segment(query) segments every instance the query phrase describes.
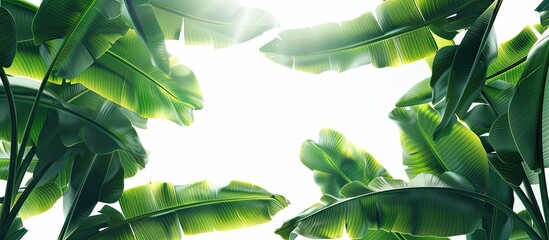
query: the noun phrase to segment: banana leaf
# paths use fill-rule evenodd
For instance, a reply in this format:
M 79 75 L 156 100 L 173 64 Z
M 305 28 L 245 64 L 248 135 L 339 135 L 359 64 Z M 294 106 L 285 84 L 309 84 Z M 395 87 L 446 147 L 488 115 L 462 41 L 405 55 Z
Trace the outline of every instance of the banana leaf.
M 537 42 L 531 50 L 528 56 L 524 72 L 519 82 L 509 106 L 509 125 L 518 150 L 525 162 L 531 170 L 535 170 L 549 166 L 549 158 L 545 156 L 549 155 L 549 148 L 547 148 L 546 139 L 542 136 L 549 126 L 547 123 L 547 109 L 549 105 L 545 103 L 549 97 L 547 97 L 546 85 L 547 71 L 549 64 L 548 58 L 549 54 L 549 36 L 546 32 L 540 41 Z
M 300 156 L 302 163 L 314 172 L 315 181 L 319 186 L 323 194 L 329 194 L 335 196 L 340 196 L 340 191 L 343 186 L 354 181 L 359 181 L 366 184 L 378 177 L 392 178 L 386 170 L 375 158 L 346 139 L 344 135 L 334 130 L 326 129 L 320 132 L 319 140 L 316 144 L 313 140 L 307 140 L 302 144 Z
M 523 30 L 511 39 L 500 44 L 498 48 L 498 58 L 490 64 L 487 70 L 486 80 L 486 84 L 483 91 L 492 86 L 500 88 L 504 86 L 501 83 L 496 86 L 492 84 L 497 81 L 503 81 L 511 83 L 512 86 L 517 83 L 524 69 L 528 52 L 538 38 L 535 32 L 543 33 L 546 30 L 539 26 L 541 25 L 525 26 Z M 447 80 L 447 75 L 446 80 L 440 79 L 435 86 L 441 85 L 438 88 L 437 98 L 432 97 L 433 90 L 428 83 L 432 78 L 425 79 L 414 86 L 400 98 L 396 105 L 398 107 L 402 107 L 416 105 L 432 101 L 436 103 L 446 96 Z M 436 61 L 442 65 L 432 69 L 441 72 L 435 76 L 447 74 L 446 70 L 449 60 Z M 505 111 L 501 111 L 503 115 L 507 111 L 505 106 Z M 444 48 L 439 51 L 440 52 L 446 48 Z
M 138 1 L 130 0 L 122 0 L 122 15 L 126 21 L 137 33 L 137 34 L 149 51 L 152 63 L 161 70 L 167 74 L 170 74 L 170 62 L 169 64 L 170 55 L 166 49 L 164 37 L 161 27 L 156 19 L 153 7 L 149 4 L 139 4 Z
M 486 230 L 487 239 L 498 240 L 508 240 L 513 229 L 513 220 L 507 215 L 493 206 L 489 205 L 485 205 L 484 214 L 482 224 L 483 229 Z M 504 204 L 511 209 L 513 208 L 514 200 L 513 190 L 511 188 L 493 169 L 490 169 L 489 176 L 489 185 L 486 195 Z
M 401 143 L 403 147 L 403 164 L 407 166 L 406 171 L 410 180 L 421 173 L 442 174 L 447 171 L 454 172 L 461 175 L 475 187 L 475 191 L 482 193 L 486 191 L 488 179 L 488 160 L 482 144 L 476 134 L 460 123 L 455 124 L 453 130 L 448 136 L 437 141 L 433 140 L 432 135 L 435 129 L 436 124 L 440 121 L 437 112 L 427 104 L 405 108 L 397 108 L 391 112 L 389 116 L 398 124 L 401 130 Z
M 0 67 L 7 67 L 11 66 L 16 54 L 16 29 L 15 20 L 9 10 L 3 7 L 0 7 L 0 31 L 3 33 L 0 36 Z
M 339 23 L 327 23 L 307 28 L 282 31 L 278 37 L 266 44 L 260 49 L 268 58 L 276 63 L 298 70 L 314 73 L 319 73 L 330 70 L 341 72 L 366 64 L 371 64 L 376 67 L 395 66 L 412 62 L 422 59 L 434 54 L 438 49 L 449 44 L 448 41 L 442 41 L 436 34 L 449 39 L 456 35 L 455 30 L 468 27 L 487 6 L 491 1 L 474 0 L 440 1 L 388 0 L 380 4 L 375 11 L 366 13 L 352 20 Z
M 276 19 L 268 11 L 242 6 L 237 0 L 187 0 L 183 1 L 161 0 L 151 0 L 149 1 L 141 1 L 145 5 L 150 5 L 154 10 L 155 15 L 164 35 L 167 40 L 178 40 L 182 30 L 185 44 L 194 45 L 212 45 L 216 48 L 220 48 L 247 41 L 265 32 L 278 26 Z
M 523 229 L 518 226 L 514 225 L 516 226 L 513 226 L 512 232 L 510 236 L 509 240 L 528 240 L 532 239 L 523 231 Z M 533 227 L 533 225 L 534 225 L 531 217 L 526 210 L 523 210 L 517 213 L 523 219 L 531 226 Z
M 52 65 L 56 75 L 65 78 L 73 78 L 77 76 L 108 50 L 114 42 L 125 35 L 128 29 L 121 17 L 111 18 L 117 14 L 108 12 L 118 9 L 118 14 L 120 16 L 120 2 L 116 1 L 102 0 L 83 0 L 79 1 L 63 0 L 43 0 L 34 19 L 32 28 L 35 44 L 42 44 L 40 53 L 48 66 Z
M 137 113 L 144 117 L 167 119 L 179 124 L 188 125 L 193 121 L 192 110 L 201 109 L 203 105 L 202 94 L 192 70 L 183 65 L 176 65 L 171 68 L 171 75 L 166 74 L 151 64 L 149 54 L 137 37 L 135 31 L 129 31 L 127 35 L 121 39 L 99 59 L 96 61 L 95 65 L 85 71 L 79 77 L 69 80 L 71 84 L 79 83 L 109 100 Z
M 134 165 L 141 166 L 145 165 L 146 161 L 146 154 L 144 149 L 139 140 L 135 130 L 131 127 L 131 123 L 119 109 L 119 107 L 107 102 L 105 104 L 95 107 L 96 111 L 91 111 L 83 109 L 78 109 L 65 104 L 51 92 L 46 90 L 43 97 L 40 102 L 41 109 L 38 113 L 31 134 L 31 144 L 39 146 L 38 142 L 39 134 L 49 112 L 52 112 L 59 115 L 59 123 L 55 126 L 63 126 L 63 128 L 59 128 L 62 134 L 63 143 L 67 146 L 75 145 L 81 142 L 86 144 L 92 151 L 104 154 L 120 150 L 127 154 L 132 161 Z M 18 111 L 18 117 L 19 121 L 23 121 L 27 116 L 37 91 L 39 82 L 23 78 L 11 77 L 10 81 L 12 85 L 16 104 Z M 10 141 L 9 124 L 1 124 L 0 133 L 0 137 L 4 141 Z M 0 122 L 8 121 L 9 116 L 4 106 L 4 112 L 0 112 Z M 0 92 L 0 100 L 7 98 L 1 87 Z M 0 101 L 0 104 L 6 104 L 6 101 Z M 18 126 L 24 126 L 23 122 Z M 22 127 L 18 130 L 22 133 Z
M 337 238 L 342 236 L 344 228 L 350 238 L 362 238 L 369 229 L 382 229 L 386 231 L 405 233 L 420 236 L 450 236 L 469 233 L 475 230 L 481 220 L 483 206 L 482 202 L 460 194 L 469 192 L 474 190 L 473 186 L 465 179 L 454 173 L 448 172 L 438 176 L 427 174 L 421 174 L 417 176 L 408 183 L 400 180 L 380 178 L 375 179 L 367 186 L 359 182 L 354 182 L 347 185 L 341 191 L 344 196 L 352 196 L 345 198 L 337 198 L 325 194 L 320 203 L 314 205 L 297 216 L 287 221 L 275 232 L 285 239 L 294 239 L 299 235 L 310 238 Z
M 493 23 L 501 5 L 501 0 L 498 0 L 490 5 L 467 32 L 462 41 L 456 50 L 453 62 L 448 75 L 448 89 L 446 95 L 446 106 L 441 121 L 438 125 L 433 134 L 434 138 L 438 139 L 448 134 L 456 121 L 455 115 L 463 116 L 480 93 L 485 83 L 485 78 L 488 65 L 496 59 L 497 55 L 497 42 L 492 27 Z
M 228 230 L 250 226 L 270 221 L 272 216 L 287 206 L 288 202 L 282 196 L 270 193 L 255 185 L 249 183 L 233 181 L 224 187 L 216 187 L 207 182 L 201 182 L 180 186 L 175 186 L 169 183 L 152 183 L 134 188 L 125 191 L 120 199 L 121 213 L 112 208 L 106 206 L 100 211 L 100 215 L 90 216 L 68 239 L 180 239 L 183 234 L 189 235 L 207 232 Z
M 80 226 L 80 225 L 91 213 L 98 202 L 113 203 L 119 200 L 124 188 L 124 174 L 119 159 L 113 158 L 113 154 L 99 155 L 88 152 L 83 156 L 76 160 L 73 166 L 71 179 L 68 191 L 64 193 L 63 199 L 65 212 L 65 221 L 62 229 L 60 232 L 59 239 L 65 239 Z

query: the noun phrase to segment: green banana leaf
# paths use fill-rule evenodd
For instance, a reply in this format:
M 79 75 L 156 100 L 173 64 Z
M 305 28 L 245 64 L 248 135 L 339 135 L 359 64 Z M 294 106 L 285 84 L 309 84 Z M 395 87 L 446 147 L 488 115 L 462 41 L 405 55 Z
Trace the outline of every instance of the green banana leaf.
M 95 65 L 85 71 L 79 77 L 69 80 L 71 84 L 80 83 L 103 97 L 139 114 L 148 118 L 164 118 L 183 125 L 189 125 L 193 120 L 192 110 L 201 109 L 203 105 L 202 94 L 192 70 L 183 65 L 174 65 L 169 76 L 151 64 L 149 54 L 137 37 L 135 31 L 129 31 L 127 35 L 121 39 L 99 59 L 96 61 Z
M 473 25 L 467 32 L 460 44 L 457 48 L 448 77 L 448 89 L 446 95 L 446 107 L 442 115 L 442 119 L 435 130 L 433 135 L 436 140 L 449 134 L 456 120 L 455 115 L 463 116 L 480 93 L 485 83 L 485 78 L 488 65 L 496 59 L 497 55 L 497 42 L 492 27 L 493 23 L 501 5 L 501 0 L 497 0 L 477 19 Z
M 49 182 L 34 189 L 26 200 L 18 214 L 18 216 L 24 220 L 29 218 L 40 214 L 50 209 L 57 201 L 61 197 L 62 193 L 61 186 L 54 182 Z
M 405 107 L 410 106 L 417 105 L 430 102 L 432 98 L 431 88 L 430 86 L 431 78 L 428 78 L 421 81 L 416 84 L 411 88 L 399 99 L 395 105 L 397 107 Z
M 91 150 L 100 154 L 111 153 L 118 150 L 124 151 L 132 161 L 134 165 L 143 166 L 146 164 L 146 154 L 133 127 L 132 129 L 131 123 L 119 109 L 119 107 L 107 102 L 101 106 L 96 106 L 95 111 L 91 111 L 84 109 L 78 109 L 64 103 L 51 92 L 46 90 L 43 97 L 40 102 L 41 109 L 38 113 L 31 134 L 31 144 L 39 146 L 42 144 L 37 144 L 41 128 L 45 121 L 49 111 L 59 115 L 59 121 L 55 126 L 65 126 L 62 128 L 58 128 L 62 133 L 63 144 L 67 146 L 75 145 L 81 142 L 85 143 Z M 18 121 L 23 121 L 27 116 L 40 82 L 22 78 L 12 77 L 10 79 L 18 111 Z M 9 141 L 9 124 L 0 124 L 0 137 L 4 141 Z M 7 107 L 3 107 L 4 112 L 0 112 L 0 122 L 8 121 Z M 0 100 L 7 98 L 1 87 L 0 92 Z M 0 104 L 6 104 L 6 101 L 0 101 Z M 24 126 L 23 122 L 18 126 Z M 22 135 L 23 129 L 19 129 Z
M 549 105 L 545 103 L 549 97 L 545 96 L 549 93 L 545 89 L 547 74 L 547 70 L 549 67 L 549 41 L 548 34 L 544 34 L 541 40 L 534 45 L 528 56 L 524 72 L 519 82 L 514 95 L 509 106 L 509 125 L 518 150 L 520 154 L 530 169 L 535 170 L 549 166 L 548 149 L 542 134 L 548 130 L 547 117 L 547 109 Z
M 469 128 L 478 136 L 488 133 L 492 124 L 497 118 L 497 116 L 491 106 L 484 104 L 479 104 L 474 107 L 464 116 L 463 120 Z
M 164 72 L 168 74 L 170 73 L 170 62 L 169 64 L 170 55 L 166 49 L 164 37 L 161 27 L 156 19 L 153 7 L 149 4 L 139 4 L 138 1 L 130 0 L 124 0 L 122 3 L 122 15 L 130 27 L 134 28 L 141 40 L 148 49 L 151 56 L 151 60 L 154 65 Z
M 540 6 L 539 4 L 538 7 L 534 10 L 540 12 L 549 10 L 549 0 L 543 0 L 541 4 L 540 2 Z
M 546 27 L 549 25 L 549 11 L 544 11 L 540 13 L 540 22 L 541 26 Z
M 508 119 L 509 119 L 507 113 L 498 118 L 493 124 L 490 130 L 490 141 L 496 152 L 498 156 L 502 161 L 510 164 L 517 163 L 521 163 L 523 160 L 515 143 L 511 130 Z
M 480 228 L 471 233 L 466 235 L 466 240 L 488 240 L 488 234 L 486 231 L 486 230 Z
M 7 234 L 6 239 L 15 240 L 17 240 L 22 239 L 28 230 L 24 228 L 21 218 L 17 217 L 13 222 L 9 229 L 8 230 Z
M 60 85 L 50 85 L 49 88 L 51 90 L 61 99 L 72 106 L 75 106 L 79 108 L 91 109 L 92 110 L 97 106 L 104 104 L 107 100 L 94 92 L 90 90 L 81 84 L 74 84 L 64 83 Z M 148 119 L 136 113 L 125 108 L 119 108 L 128 118 L 132 123 L 133 126 L 143 129 L 147 128 Z
M 403 164 L 407 166 L 406 171 L 410 179 L 422 173 L 428 173 L 437 175 L 449 171 L 462 175 L 466 179 L 475 187 L 475 191 L 482 193 L 486 191 L 488 179 L 488 160 L 483 147 L 478 137 L 469 129 L 460 123 L 455 124 L 453 130 L 447 137 L 443 138 L 438 141 L 434 141 L 432 136 L 436 125 L 440 120 L 437 112 L 427 104 L 415 106 L 408 108 L 397 108 L 392 111 L 389 116 L 398 124 L 401 129 L 401 143 L 403 147 Z
M 28 1 L 22 0 L 2 0 L 2 7 L 8 9 L 14 17 L 16 24 L 16 37 L 17 41 L 25 41 L 32 40 L 33 37 L 32 32 L 32 22 L 36 12 L 37 6 L 33 3 Z
M 72 174 L 68 191 L 64 193 L 63 201 L 65 212 L 65 221 L 62 229 L 60 232 L 59 239 L 65 239 L 80 226 L 80 225 L 91 213 L 98 202 L 113 203 L 119 199 L 124 189 L 124 174 L 119 159 L 113 158 L 113 154 L 101 155 L 94 154 L 86 151 L 86 155 L 76 160 L 73 165 Z
M 352 240 L 449 240 L 449 238 L 430 237 L 416 236 L 411 235 L 392 232 L 388 232 L 381 230 L 368 230 L 363 238 L 355 238 Z
M 513 222 L 510 217 L 501 211 L 490 205 L 485 205 L 482 226 L 484 230 L 486 230 L 487 239 L 498 240 L 508 240 L 513 229 Z M 511 188 L 493 169 L 490 169 L 489 176 L 489 185 L 486 195 L 501 202 L 511 209 L 513 208 L 514 200 L 513 190 Z
M 134 31 L 130 31 L 124 38 L 119 41 L 89 68 L 76 78 L 69 80 L 72 84 L 81 83 L 91 90 L 112 101 L 145 117 L 166 118 L 180 124 L 189 124 L 193 121 L 192 110 L 202 108 L 202 95 L 195 78 L 190 69 L 180 65 L 174 66 L 175 70 L 170 76 L 164 73 L 151 64 L 149 53 L 137 37 Z M 47 68 L 40 56 L 40 49 L 30 41 L 18 41 L 18 53 L 11 68 L 6 69 L 9 74 L 17 76 L 24 76 L 40 80 L 46 72 Z M 32 5 L 26 5 L 20 6 L 14 3 L 9 4 L 14 0 L 10 0 L 7 5 L 17 18 L 25 19 L 27 23 L 32 21 L 32 17 L 36 10 Z M 64 79 L 53 76 L 49 81 L 59 84 L 65 83 Z M 31 26 L 22 26 L 18 25 L 18 29 L 24 29 Z M 144 91 L 140 89 L 147 89 L 151 91 Z
M 487 155 L 491 165 L 504 180 L 511 185 L 519 187 L 524 180 L 525 176 L 525 172 L 520 170 L 523 167 L 521 163 L 508 163 L 504 162 L 494 153 L 488 153 Z
M 356 146 L 351 142 L 346 139 L 344 135 L 334 130 L 326 129 L 321 131 L 318 143 L 308 140 L 303 143 L 301 153 L 301 161 L 314 172 L 315 180 L 321 189 L 322 193 L 334 196 L 341 197 L 340 191 L 345 185 L 355 181 L 368 184 L 377 177 L 391 178 L 388 172 L 369 154 Z M 379 239 L 388 240 L 392 239 L 397 240 L 407 239 L 414 240 L 433 240 L 442 238 L 426 237 L 418 237 L 407 234 L 395 233 L 388 232 L 381 230 L 370 229 L 362 239 Z
M 433 60 L 433 66 L 431 80 L 430 84 L 432 91 L 432 103 L 437 104 L 443 100 L 447 93 L 448 85 L 448 80 L 453 61 L 459 46 L 449 46 L 441 49 L 437 52 Z
M 121 213 L 107 206 L 103 208 L 100 215 L 89 217 L 68 239 L 180 239 L 183 233 L 188 235 L 209 232 L 217 230 L 224 231 L 264 223 L 270 221 L 272 216 L 287 206 L 288 202 L 282 196 L 270 193 L 256 185 L 244 182 L 234 181 L 223 187 L 216 187 L 205 181 L 181 186 L 175 186 L 169 183 L 152 183 L 134 188 L 125 191 L 120 199 Z
M 114 18 L 110 18 L 109 15 L 114 16 L 118 14 L 109 12 L 118 9 L 119 16 L 120 2 L 116 1 L 100 0 L 83 0 L 79 1 L 63 0 L 44 0 L 41 4 L 35 17 L 32 28 L 35 44 L 41 44 L 42 49 L 41 54 L 48 66 L 53 65 L 56 75 L 65 78 L 73 78 L 77 76 L 108 50 L 114 42 L 125 35 L 128 29 L 121 17 Z
M 341 72 L 366 64 L 371 64 L 376 67 L 395 66 L 412 62 L 425 58 L 435 53 L 438 49 L 451 43 L 440 38 L 433 33 L 449 39 L 456 35 L 454 30 L 468 27 L 485 8 L 490 1 L 474 0 L 440 1 L 388 0 L 379 5 L 374 13 L 369 12 L 352 20 L 339 23 L 328 23 L 308 28 L 282 31 L 279 36 L 263 46 L 260 50 L 271 60 L 277 63 L 293 69 L 314 73 L 319 73 L 331 70 Z
M 375 158 L 346 139 L 344 135 L 334 130 L 328 129 L 323 129 L 319 135 L 319 139 L 317 143 L 311 140 L 307 140 L 302 144 L 300 156 L 302 163 L 314 172 L 315 181 L 319 186 L 323 194 L 329 194 L 333 196 L 341 196 L 339 192 L 344 185 L 354 181 L 359 181 L 366 184 L 378 177 L 392 178 L 386 170 Z
M 538 38 L 535 32 L 541 33 L 545 30 L 538 25 L 526 26 L 521 32 L 511 39 L 500 44 L 498 48 L 498 58 L 488 66 L 486 78 L 486 84 L 483 90 L 484 91 L 491 86 L 498 88 L 496 92 L 492 92 L 495 94 L 499 93 L 502 87 L 509 88 L 501 83 L 493 86 L 494 82 L 501 81 L 509 82 L 511 86 L 517 83 L 524 69 L 527 54 L 530 49 Z M 438 81 L 433 80 L 433 85 L 438 87 L 434 90 L 437 97 L 433 98 L 432 89 L 429 83 L 433 77 L 423 80 L 414 86 L 400 98 L 396 105 L 398 107 L 402 107 L 416 105 L 432 101 L 437 104 L 446 95 L 448 67 L 448 63 L 452 62 L 446 58 L 439 60 L 436 68 L 433 68 L 433 74 L 439 77 Z M 441 54 L 445 47 L 437 51 L 437 55 Z M 500 111 L 502 115 L 507 112 L 507 106 L 504 111 Z
M 498 56 L 496 60 L 489 65 L 487 72 L 486 82 L 489 83 L 496 80 L 503 80 L 515 84 L 517 83 L 521 75 L 524 70 L 524 66 L 526 61 L 526 57 L 529 51 L 538 39 L 536 32 L 541 33 L 532 26 L 525 26 L 521 32 L 511 39 L 500 44 L 498 48 Z
M 0 31 L 3 33 L 0 36 L 0 66 L 2 68 L 11 66 L 16 54 L 16 28 L 15 21 L 10 11 L 3 7 L 0 7 Z
M 491 82 L 484 86 L 482 93 L 484 97 L 484 101 L 492 107 L 497 115 L 501 116 L 508 113 L 509 104 L 511 100 L 515 90 L 515 85 L 511 83 L 501 80 L 497 80 Z
M 514 225 L 510 236 L 509 239 L 510 240 L 528 240 L 532 239 L 523 231 L 523 229 L 518 226 Z M 533 227 L 534 225 L 531 217 L 526 210 L 523 210 L 517 213 L 523 219 L 531 226 Z
M 427 174 L 421 174 L 417 176 L 408 183 L 400 180 L 380 178 L 375 179 L 367 186 L 359 182 L 354 182 L 347 185 L 341 191 L 343 195 L 349 197 L 340 199 L 325 195 L 318 204 L 314 205 L 294 218 L 287 221 L 275 232 L 285 239 L 294 239 L 299 235 L 311 238 L 340 238 L 345 228 L 348 236 L 355 239 L 364 237 L 368 229 L 382 229 L 386 231 L 408 233 L 414 235 L 439 236 L 443 237 L 469 233 L 475 230 L 481 220 L 483 203 L 460 194 L 474 191 L 474 187 L 465 179 L 454 173 L 446 172 L 438 176 Z M 442 217 L 439 213 L 446 213 Z
M 152 6 L 158 22 L 163 32 L 166 39 L 179 39 L 182 30 L 185 44 L 194 45 L 212 45 L 216 48 L 220 48 L 247 41 L 261 34 L 266 31 L 277 27 L 278 23 L 272 15 L 264 10 L 241 6 L 239 2 L 235 0 L 187 0 L 183 1 L 161 0 L 152 0 L 148 1 L 140 1 L 147 5 Z

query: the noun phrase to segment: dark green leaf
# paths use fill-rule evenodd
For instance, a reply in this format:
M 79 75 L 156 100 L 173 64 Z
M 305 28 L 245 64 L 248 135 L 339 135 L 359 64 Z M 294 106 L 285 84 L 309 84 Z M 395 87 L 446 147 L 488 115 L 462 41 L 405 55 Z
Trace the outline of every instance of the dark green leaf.
M 393 232 L 409 233 L 415 235 L 440 236 L 450 236 L 469 233 L 475 230 L 479 224 L 482 216 L 482 203 L 457 193 L 475 190 L 465 179 L 456 174 L 448 172 L 438 176 L 427 174 L 420 174 L 409 183 L 399 180 L 378 178 L 370 183 L 367 187 L 359 182 L 350 183 L 342 189 L 342 194 L 355 197 L 339 199 L 326 195 L 321 199 L 321 203 L 314 205 L 286 223 L 275 232 L 285 239 L 294 239 L 298 235 L 313 238 L 340 238 L 345 228 L 348 236 L 352 238 L 363 238 L 368 229 L 382 229 Z M 440 217 L 441 212 L 450 217 Z
M 12 15 L 9 10 L 3 7 L 0 7 L 0 32 L 3 32 L 0 35 L 0 67 L 10 67 L 15 57 L 16 53 L 16 28 L 15 21 Z
M 492 145 L 495 149 L 497 154 L 502 161 L 510 164 L 514 164 L 522 162 L 523 160 L 518 150 L 513 137 L 509 123 L 507 113 L 497 119 L 492 126 L 490 130 L 490 141 Z
M 98 155 L 88 152 L 84 156 L 76 160 L 73 167 L 69 190 L 63 196 L 65 211 L 65 222 L 60 234 L 60 239 L 66 239 L 90 214 L 95 206 L 99 201 L 108 203 L 112 203 L 117 201 L 122 193 L 124 187 L 123 176 L 123 171 L 120 165 L 120 161 L 112 157 L 112 154 L 104 155 Z
M 21 220 L 21 218 L 17 217 L 12 223 L 12 224 L 9 228 L 6 237 L 6 239 L 13 240 L 17 240 L 22 239 L 22 238 L 26 233 L 28 230 L 24 228 L 23 223 Z
M 32 32 L 32 22 L 38 7 L 31 3 L 26 1 L 16 0 L 2 0 L 2 6 L 10 11 L 14 18 L 16 23 L 16 31 L 17 41 L 25 41 L 32 40 L 33 37 Z
M 103 208 L 102 215 L 89 217 L 74 234 L 70 239 L 181 239 L 182 233 L 189 235 L 207 232 L 229 230 L 264 223 L 270 221 L 272 216 L 288 205 L 287 201 L 281 196 L 270 193 L 255 185 L 243 182 L 234 181 L 222 188 L 213 186 L 207 182 L 200 182 L 182 186 L 174 186 L 168 183 L 153 183 L 127 190 L 123 194 L 120 200 L 123 215 L 110 208 Z
M 520 186 L 523 181 L 525 177 L 525 172 L 520 170 L 523 168 L 522 163 L 508 163 L 504 162 L 494 153 L 488 153 L 488 157 L 490 164 L 503 179 L 508 183 L 516 187 Z M 537 174 L 536 177 L 537 179 Z
M 495 240 L 508 240 L 513 228 L 513 223 L 511 218 L 507 215 L 491 205 L 486 205 L 484 211 L 482 226 L 486 231 L 488 239 Z M 490 176 L 488 189 L 486 194 L 496 200 L 504 204 L 511 209 L 513 208 L 514 198 L 513 191 L 509 185 L 498 174 L 492 170 L 490 170 Z
M 475 134 L 479 136 L 483 134 L 488 133 L 492 124 L 496 119 L 497 117 L 493 109 L 489 105 L 485 104 L 479 104 L 472 109 L 464 116 L 463 120 L 467 125 Z
M 440 121 L 437 112 L 427 104 L 414 106 L 408 109 L 404 108 L 397 108 L 390 113 L 390 118 L 394 120 L 401 128 L 401 143 L 403 147 L 403 164 L 407 166 L 406 171 L 410 179 L 422 173 L 441 174 L 447 171 L 454 172 L 463 176 L 474 185 L 477 192 L 485 192 L 488 179 L 488 160 L 479 138 L 469 129 L 460 123 L 456 124 L 450 135 L 435 142 L 432 137 L 436 124 Z
M 104 0 L 82 0 L 78 1 L 66 0 L 44 0 L 40 6 L 33 23 L 33 34 L 35 43 L 42 44 L 41 49 L 41 53 L 46 61 L 47 65 L 53 64 L 54 69 L 56 74 L 64 78 L 72 78 L 77 76 L 108 50 L 115 41 L 126 34 L 128 28 L 120 17 L 112 19 L 108 17 L 108 11 L 112 11 L 115 6 L 116 1 Z M 118 9 L 120 9 L 120 4 L 118 1 Z
M 546 95 L 549 93 L 546 89 L 546 80 L 548 75 L 549 61 L 549 37 L 545 33 L 541 40 L 535 44 L 528 56 L 524 72 L 509 106 L 509 123 L 511 131 L 520 154 L 530 169 L 535 170 L 542 168 L 546 165 L 549 165 L 549 158 L 547 157 L 549 153 L 549 149 L 543 134 L 548 131 L 549 123 L 548 111 L 549 105 L 546 103 L 549 99 Z
M 448 80 L 451 66 L 457 50 L 459 46 L 449 46 L 441 49 L 437 52 L 433 61 L 433 67 L 430 85 L 432 90 L 432 101 L 434 105 L 442 101 L 445 96 L 446 96 L 448 87 Z
M 514 93 L 515 86 L 511 83 L 506 82 L 501 80 L 496 80 L 484 86 L 482 93 L 487 104 L 488 104 L 494 108 L 497 114 L 497 115 L 501 116 L 508 113 L 509 104 Z
M 535 10 L 539 12 L 545 11 L 549 10 L 549 0 L 543 0 L 541 4 L 537 6 Z
M 441 122 L 437 127 L 433 135 L 436 140 L 448 134 L 456 120 L 454 115 L 462 116 L 466 113 L 470 106 L 480 93 L 485 82 L 485 78 L 488 65 L 496 59 L 497 55 L 497 43 L 492 27 L 494 21 L 501 4 L 501 0 L 497 0 L 476 20 L 474 25 L 468 30 L 464 38 L 457 49 L 449 74 L 448 83 L 448 89 L 446 97 L 446 107 Z
M 168 74 L 170 73 L 170 66 L 169 62 L 170 54 L 167 52 L 165 44 L 164 35 L 160 26 L 155 16 L 153 7 L 148 4 L 138 4 L 137 1 L 131 0 L 123 0 L 122 14 L 130 25 L 137 33 L 137 34 L 149 51 L 153 64 L 164 72 Z

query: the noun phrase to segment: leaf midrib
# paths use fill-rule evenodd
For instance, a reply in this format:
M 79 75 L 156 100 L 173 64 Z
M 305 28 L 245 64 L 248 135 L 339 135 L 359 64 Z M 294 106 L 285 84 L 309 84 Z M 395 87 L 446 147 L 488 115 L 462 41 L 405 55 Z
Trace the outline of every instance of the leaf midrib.
M 97 233 L 88 239 L 94 239 L 102 235 L 107 232 L 111 231 L 118 228 L 126 226 L 134 222 L 151 217 L 156 217 L 161 216 L 183 210 L 191 208 L 220 204 L 225 203 L 237 202 L 252 201 L 273 201 L 278 202 L 274 196 L 277 196 L 274 194 L 269 197 L 241 197 L 237 198 L 215 199 L 204 201 L 194 202 L 187 204 L 178 205 L 171 207 L 149 212 L 145 214 L 136 216 L 125 220 L 112 226 L 108 227 L 104 230 Z
M 444 14 L 440 14 L 440 16 L 436 17 L 417 25 L 409 27 L 405 27 L 398 29 L 393 30 L 388 32 L 383 35 L 376 37 L 360 42 L 346 46 L 322 51 L 311 52 L 309 53 L 306 52 L 298 54 L 286 53 L 268 52 L 266 53 L 273 54 L 283 55 L 300 56 L 310 56 L 326 54 L 342 51 L 348 50 L 383 41 L 403 34 L 415 31 L 428 26 L 446 18 L 453 13 L 456 13 L 477 4 L 477 1 L 473 0 L 451 11 L 444 12 Z

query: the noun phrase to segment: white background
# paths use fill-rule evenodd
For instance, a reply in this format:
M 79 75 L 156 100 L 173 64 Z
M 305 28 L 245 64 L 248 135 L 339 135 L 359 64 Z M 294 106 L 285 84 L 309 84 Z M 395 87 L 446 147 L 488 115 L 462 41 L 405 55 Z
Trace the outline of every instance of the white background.
M 145 184 L 151 181 L 161 181 L 185 184 L 206 179 L 222 184 L 232 179 L 252 182 L 289 199 L 292 204 L 277 215 L 270 223 L 239 230 L 190 236 L 184 239 L 203 240 L 222 239 L 227 240 L 282 239 L 273 233 L 282 223 L 318 200 L 321 195 L 312 178 L 311 171 L 302 165 L 299 159 L 300 144 L 307 139 L 317 140 L 319 131 L 324 128 L 332 128 L 342 132 L 352 141 L 372 154 L 397 178 L 406 178 L 401 161 L 401 150 L 397 126 L 387 116 L 400 96 L 417 82 L 430 75 L 426 63 L 419 62 L 396 68 L 377 69 L 370 66 L 364 66 L 342 73 L 331 72 L 315 75 L 295 71 L 270 62 L 257 50 L 284 29 L 304 27 L 327 22 L 351 19 L 377 6 L 382 1 L 364 0 L 286 0 L 282 1 L 246 0 L 243 4 L 266 9 L 274 14 L 280 22 L 280 28 L 267 32 L 262 36 L 246 43 L 228 48 L 215 50 L 208 47 L 187 47 L 179 42 L 169 44 L 169 50 L 194 71 L 200 83 L 205 99 L 205 109 L 195 112 L 195 122 L 189 127 L 182 127 L 167 121 L 151 119 L 148 129 L 139 131 L 144 146 L 150 153 L 148 166 L 135 177 L 126 181 L 126 188 Z M 539 17 L 533 10 L 540 1 L 506 0 L 495 23 L 499 42 L 508 39 L 517 33 L 528 23 L 536 23 Z M 25 239 L 56 239 L 63 222 L 62 204 L 60 200 L 51 211 L 25 221 L 25 226 L 29 231 Z

